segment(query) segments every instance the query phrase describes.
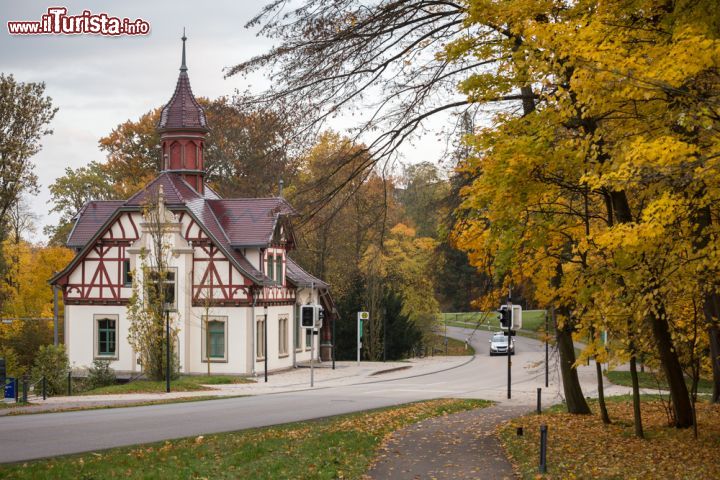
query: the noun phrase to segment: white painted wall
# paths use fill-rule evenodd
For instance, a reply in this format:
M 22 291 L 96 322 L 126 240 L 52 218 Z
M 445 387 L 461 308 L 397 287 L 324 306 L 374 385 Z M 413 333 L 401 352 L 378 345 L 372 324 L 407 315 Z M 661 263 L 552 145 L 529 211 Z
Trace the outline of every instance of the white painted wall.
M 95 349 L 94 315 L 98 314 L 117 315 L 118 319 L 117 331 L 118 353 L 118 359 L 111 361 L 110 367 L 117 371 L 129 372 L 138 369 L 135 365 L 135 356 L 127 341 L 129 323 L 126 316 L 126 310 L 123 306 L 83 305 L 66 305 L 65 312 L 68 324 L 65 341 L 70 363 L 72 368 L 88 369 L 93 364 Z
M 227 317 L 226 326 L 226 361 L 210 360 L 210 374 L 249 374 L 249 366 L 247 362 L 247 352 L 249 341 L 247 331 L 247 311 L 250 307 L 212 307 L 207 311 L 211 317 L 217 316 Z M 185 334 L 190 346 L 189 373 L 207 373 L 208 369 L 206 361 L 202 354 L 203 350 L 203 318 L 206 314 L 206 308 L 193 307 L 188 329 Z

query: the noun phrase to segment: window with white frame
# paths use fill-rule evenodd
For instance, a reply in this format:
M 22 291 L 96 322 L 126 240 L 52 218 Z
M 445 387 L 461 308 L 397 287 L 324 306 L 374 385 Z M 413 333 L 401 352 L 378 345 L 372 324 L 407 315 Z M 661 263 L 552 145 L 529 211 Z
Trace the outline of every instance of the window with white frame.
M 279 356 L 288 356 L 288 315 L 284 314 L 279 316 L 278 321 L 278 335 L 279 343 L 278 348 Z
M 94 357 L 98 359 L 116 360 L 118 357 L 118 325 L 119 315 L 114 315 L 96 314 L 94 317 Z
M 267 254 L 266 269 L 266 276 L 270 278 L 272 280 L 274 280 L 274 256 L 271 252 Z
M 256 320 L 256 355 L 258 360 L 265 358 L 265 316 L 258 316 Z
M 283 282 L 283 257 L 279 252 L 275 257 L 275 268 L 274 272 L 275 274 L 274 279 L 277 283 L 282 284 Z
M 227 316 L 202 316 L 202 362 L 227 362 Z

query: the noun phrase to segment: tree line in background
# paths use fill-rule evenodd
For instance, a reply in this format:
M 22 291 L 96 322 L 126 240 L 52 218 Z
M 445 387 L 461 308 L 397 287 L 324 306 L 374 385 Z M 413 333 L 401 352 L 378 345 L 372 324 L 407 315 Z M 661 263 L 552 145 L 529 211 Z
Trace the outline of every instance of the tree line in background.
M 260 105 L 281 101 L 304 110 L 304 129 L 320 128 L 340 112 L 353 113 L 362 107 L 372 112 L 356 123 L 356 133 L 374 136 L 358 154 L 348 159 L 344 182 L 350 182 L 394 157 L 400 145 L 423 132 L 426 120 L 443 112 L 456 112 L 458 121 L 481 114 L 493 121 L 467 133 L 456 178 L 459 182 L 452 241 L 470 255 L 471 263 L 490 278 L 492 286 L 478 300 L 483 309 L 496 308 L 510 285 L 521 288 L 525 299 L 557 312 L 557 342 L 567 407 L 571 413 L 590 413 L 574 367 L 585 358 L 617 362 L 629 361 L 634 385 L 636 435 L 642 436 L 636 363 L 641 358 L 663 372 L 669 386 L 674 426 L 694 426 L 694 403 L 699 375 L 714 379 L 713 402 L 720 402 L 720 302 L 718 296 L 718 163 L 720 115 L 720 14 L 714 1 L 641 0 L 600 2 L 588 1 L 467 0 L 455 2 L 381 0 L 371 4 L 354 0 L 306 0 L 295 9 L 283 1 L 271 2 L 248 24 L 276 42 L 277 46 L 228 70 L 229 76 L 269 70 L 270 88 L 253 98 Z M 573 339 L 588 340 L 580 359 L 575 358 Z M 600 339 L 602 331 L 610 335 L 607 347 Z M 338 168 L 325 175 L 330 178 L 344 173 Z M 598 387 L 602 394 L 602 374 L 598 365 Z M 353 169 L 361 155 L 369 159 Z

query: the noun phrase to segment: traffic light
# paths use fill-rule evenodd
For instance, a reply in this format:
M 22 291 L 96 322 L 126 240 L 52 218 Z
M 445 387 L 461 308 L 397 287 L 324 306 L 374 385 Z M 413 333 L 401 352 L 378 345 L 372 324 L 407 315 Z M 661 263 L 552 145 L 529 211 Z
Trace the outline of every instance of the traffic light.
M 511 312 L 506 305 L 500 306 L 498 318 L 500 322 L 501 328 L 505 329 L 509 329 L 511 325 L 512 318 L 511 317 Z
M 301 326 L 304 328 L 321 328 L 324 317 L 324 311 L 321 305 L 301 305 Z
M 303 305 L 301 308 L 301 326 L 304 328 L 313 328 L 315 325 L 315 305 Z

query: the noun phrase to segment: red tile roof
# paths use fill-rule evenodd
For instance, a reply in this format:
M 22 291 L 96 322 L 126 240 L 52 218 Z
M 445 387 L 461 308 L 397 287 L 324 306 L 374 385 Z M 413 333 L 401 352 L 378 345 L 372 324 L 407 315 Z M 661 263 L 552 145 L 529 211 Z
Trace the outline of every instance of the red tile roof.
M 124 203 L 128 206 L 139 206 L 145 204 L 151 197 L 156 196 L 159 185 L 163 185 L 163 192 L 165 201 L 167 205 L 181 205 L 190 200 L 203 198 L 194 189 L 177 174 L 168 172 L 163 172 Z
M 252 265 L 236 248 L 253 246 L 264 247 L 269 245 L 279 217 L 297 214 L 287 201 L 281 197 L 267 198 L 232 199 L 220 199 L 216 193 L 206 187 L 204 197 L 199 194 L 177 174 L 170 172 L 163 172 L 127 201 L 91 201 L 76 215 L 76 222 L 67 242 L 68 246 L 74 248 L 83 248 L 115 214 L 121 207 L 130 210 L 140 209 L 157 191 L 162 184 L 165 203 L 171 207 L 185 207 L 207 231 L 213 239 L 231 258 L 238 267 L 251 277 L 262 283 L 273 283 L 270 279 Z M 291 282 L 299 286 L 314 284 L 319 288 L 327 288 L 326 284 L 303 270 L 294 261 L 288 260 L 287 275 Z
M 113 200 L 109 201 L 91 201 L 86 204 L 75 217 L 75 224 L 67 240 L 67 246 L 71 248 L 82 248 L 113 215 L 125 202 L 121 200 Z
M 260 198 L 238 199 L 211 200 L 207 202 L 214 212 L 222 228 L 227 234 L 231 245 L 237 247 L 264 246 L 270 243 L 279 215 L 296 215 L 295 211 L 286 200 L 280 197 Z
M 327 288 L 328 284 L 307 272 L 298 265 L 294 260 L 289 257 L 286 257 L 286 274 L 288 279 L 294 284 L 299 287 L 309 287 L 313 286 L 316 288 Z

